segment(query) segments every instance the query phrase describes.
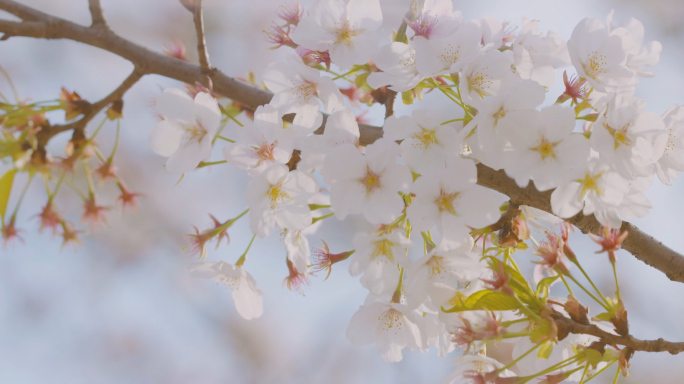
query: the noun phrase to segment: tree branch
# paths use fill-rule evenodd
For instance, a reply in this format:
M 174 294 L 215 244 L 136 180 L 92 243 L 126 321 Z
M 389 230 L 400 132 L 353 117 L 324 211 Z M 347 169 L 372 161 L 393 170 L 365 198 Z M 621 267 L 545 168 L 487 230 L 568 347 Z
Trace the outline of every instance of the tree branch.
M 105 30 L 82 26 L 60 18 L 49 15 L 11 0 L 0 0 L 0 9 L 8 12 L 24 20 L 24 22 L 0 20 L 0 31 L 7 36 L 19 36 L 49 39 L 67 39 L 103 49 L 128 60 L 143 74 L 157 74 L 189 84 L 202 81 L 204 75 L 200 66 L 160 54 L 122 38 L 110 30 Z M 684 283 L 684 257 L 627 222 L 623 222 L 622 228 L 630 232 L 622 247 L 647 264 L 665 273 L 671 280 Z M 509 196 L 513 204 L 525 204 L 551 213 L 550 192 L 539 192 L 531 185 L 522 189 L 502 171 L 497 171 L 478 163 L 478 184 Z M 269 103 L 273 96 L 271 92 L 251 86 L 226 75 L 218 69 L 214 69 L 213 82 L 213 91 L 228 98 L 236 101 L 253 110 L 259 106 Z M 568 220 L 585 233 L 597 233 L 600 226 L 593 216 L 584 216 L 580 214 Z M 360 145 L 370 145 L 384 134 L 382 128 L 359 123 L 361 135 Z M 321 126 L 315 133 L 322 133 L 325 126 Z
M 91 16 L 92 23 L 90 27 L 97 28 L 108 28 L 106 21 L 103 14 L 103 9 L 102 11 L 100 0 L 89 0 L 89 9 Z
M 44 146 L 49 140 L 52 137 L 59 133 L 71 130 L 80 130 L 85 129 L 86 125 L 104 108 L 114 102 L 121 99 L 125 93 L 127 91 L 145 75 L 136 68 L 117 88 L 104 98 L 90 105 L 85 114 L 78 120 L 67 124 L 51 126 L 49 129 L 40 131 L 37 135 L 37 139 L 40 146 Z
M 630 335 L 624 336 L 619 336 L 605 331 L 593 324 L 587 325 L 576 322 L 559 314 L 552 316 L 559 328 L 563 328 L 570 333 L 577 334 L 585 334 L 595 336 L 610 345 L 621 345 L 632 348 L 636 351 L 657 352 L 668 352 L 674 355 L 684 351 L 684 342 L 670 342 L 660 338 L 657 340 L 643 340 L 637 339 Z
M 197 48 L 201 71 L 208 77 L 211 77 L 211 69 L 208 52 L 206 47 L 206 43 L 204 29 L 202 6 L 202 0 L 196 0 L 193 15 L 193 19 L 195 27 L 197 42 Z M 204 84 L 208 86 L 210 84 Z

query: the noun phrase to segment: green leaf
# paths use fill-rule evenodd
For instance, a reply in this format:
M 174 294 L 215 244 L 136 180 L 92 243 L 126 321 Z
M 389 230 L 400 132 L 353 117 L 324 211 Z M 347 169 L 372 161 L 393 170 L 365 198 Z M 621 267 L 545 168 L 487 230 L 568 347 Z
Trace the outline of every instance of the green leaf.
M 365 85 L 367 84 L 367 79 L 370 74 L 370 72 L 367 72 L 357 75 L 354 81 L 357 88 L 361 88 Z
M 613 313 L 608 312 L 604 312 L 594 317 L 596 319 L 603 321 L 609 321 L 615 317 Z
M 538 284 L 536 288 L 536 296 L 539 297 L 541 296 L 545 301 L 548 296 L 549 290 L 550 285 L 557 280 L 560 276 L 561 275 L 555 275 L 557 276 L 553 276 L 542 279 Z
M 414 100 L 414 94 L 412 90 L 408 90 L 410 91 L 406 91 L 402 92 L 402 99 L 403 103 L 408 105 L 413 104 Z
M 7 172 L 0 180 L 0 219 L 4 222 L 5 215 L 13 182 L 16 170 L 12 169 Z
M 538 351 L 537 356 L 538 358 L 543 359 L 548 359 L 550 356 L 553 350 L 553 345 L 554 345 L 552 341 L 546 341 L 541 344 L 541 345 Z
M 585 350 L 584 350 L 586 354 L 587 360 L 591 365 L 592 367 L 596 367 L 599 362 L 601 362 L 603 357 L 600 352 L 594 349 L 590 348 L 585 348 Z
M 499 311 L 520 309 L 520 305 L 516 299 L 502 292 L 483 290 L 474 293 L 467 298 L 463 303 L 456 305 L 450 309 L 446 310 L 442 308 L 443 312 L 456 312 L 476 310 L 482 310 Z

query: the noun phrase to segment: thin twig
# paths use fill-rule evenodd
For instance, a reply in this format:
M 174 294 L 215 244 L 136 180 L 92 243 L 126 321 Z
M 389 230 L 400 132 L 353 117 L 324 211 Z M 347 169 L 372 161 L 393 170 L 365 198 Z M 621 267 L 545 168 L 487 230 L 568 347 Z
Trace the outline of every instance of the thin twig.
M 204 29 L 202 6 L 202 0 L 196 0 L 194 8 L 193 17 L 197 40 L 197 48 L 200 65 L 203 74 L 210 78 L 212 71 L 209 59 L 209 55 L 207 50 Z M 204 84 L 208 86 L 210 84 Z
M 684 342 L 670 342 L 660 338 L 656 340 L 643 340 L 637 339 L 630 335 L 624 336 L 616 335 L 605 331 L 593 324 L 587 325 L 576 322 L 560 314 L 556 314 L 552 316 L 559 328 L 563 328 L 570 333 L 577 334 L 585 334 L 595 336 L 610 345 L 620 345 L 632 348 L 636 351 L 657 352 L 668 352 L 674 355 L 684 351 Z
M 72 130 L 84 129 L 89 122 L 104 108 L 114 102 L 121 99 L 125 93 L 145 74 L 137 69 L 134 70 L 117 88 L 104 98 L 90 105 L 85 114 L 78 120 L 67 124 L 51 126 L 49 129 L 40 131 L 37 136 L 39 145 L 44 146 L 49 140 L 52 137 L 59 133 Z
M 89 0 L 89 9 L 91 16 L 92 23 L 90 27 L 97 28 L 108 28 L 106 21 L 104 17 L 103 12 L 101 5 L 100 0 Z

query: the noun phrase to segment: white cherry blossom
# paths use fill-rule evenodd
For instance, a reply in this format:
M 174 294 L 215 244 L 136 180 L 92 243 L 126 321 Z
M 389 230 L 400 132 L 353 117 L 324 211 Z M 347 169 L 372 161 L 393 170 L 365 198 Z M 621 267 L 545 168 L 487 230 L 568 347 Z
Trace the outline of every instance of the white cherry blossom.
M 149 146 L 157 154 L 168 158 L 165 168 L 171 173 L 184 173 L 195 169 L 200 162 L 206 160 L 211 156 L 212 143 L 222 117 L 216 100 L 209 93 L 199 92 L 193 99 L 183 91 L 179 89 L 166 89 L 157 100 L 156 109 L 164 118 L 152 130 L 149 137 Z
M 599 119 L 592 125 L 591 142 L 592 148 L 598 152 L 601 160 L 607 162 L 624 177 L 629 179 L 639 176 L 647 176 L 653 173 L 652 165 L 660 159 L 665 150 L 668 138 L 668 132 L 662 119 L 656 114 L 644 111 L 645 104 L 642 100 L 628 94 L 617 94 L 608 104 L 606 111 L 599 115 Z
M 468 226 L 475 228 L 480 228 L 493 223 L 500 217 L 499 204 L 493 194 L 474 185 L 476 178 L 476 168 L 472 161 L 458 157 L 452 157 L 447 160 L 446 167 L 424 175 L 416 180 L 411 190 L 413 196 L 411 205 L 407 209 L 407 215 L 414 230 L 419 231 L 429 231 L 433 226 L 437 226 L 444 239 L 460 244 L 470 239 Z
M 362 285 L 377 295 L 391 294 L 396 287 L 400 276 L 400 267 L 407 267 L 409 263 L 406 253 L 406 249 L 411 246 L 410 240 L 397 229 L 389 233 L 383 233 L 376 235 L 362 232 L 355 235 L 353 242 L 355 249 L 350 265 L 350 275 L 355 276 L 364 273 L 360 280 Z
M 263 75 L 265 85 L 274 93 L 274 97 L 269 104 L 278 110 L 281 114 L 296 113 L 297 125 L 308 128 L 312 131 L 319 127 L 322 120 L 320 109 L 321 100 L 326 110 L 331 113 L 344 108 L 344 98 L 330 77 L 321 76 L 319 71 L 304 64 L 298 56 L 290 55 L 285 58 L 285 62 L 277 62 L 268 67 Z
M 302 18 L 291 37 L 294 42 L 308 49 L 319 51 L 329 51 L 332 62 L 341 68 L 346 69 L 355 64 L 365 64 L 370 60 L 377 50 L 378 42 L 375 32 L 382 24 L 382 14 L 379 0 L 350 0 L 346 2 L 342 0 L 319 0 L 311 10 L 309 15 Z
M 408 308 L 405 304 L 395 303 L 370 294 L 364 303 L 352 317 L 346 332 L 346 336 L 354 346 L 362 346 L 375 343 L 380 354 L 386 362 L 397 362 L 403 360 L 402 351 L 405 347 L 411 350 L 421 349 L 425 342 L 425 333 L 418 327 L 416 314 Z
M 400 145 L 402 158 L 412 171 L 418 173 L 423 173 L 435 168 L 443 167 L 447 156 L 453 154 L 454 148 L 458 146 L 457 132 L 453 124 L 441 124 L 448 120 L 440 112 L 425 110 L 414 110 L 411 117 L 407 116 L 397 117 L 391 116 L 386 119 L 383 129 L 385 138 L 397 141 L 402 140 Z
M 283 122 L 277 110 L 269 105 L 259 107 L 255 112 L 253 123 L 246 121 L 245 126 L 236 128 L 237 134 L 236 142 L 223 148 L 224 157 L 227 161 L 239 168 L 248 170 L 278 163 L 285 164 L 289 161 L 294 147 L 294 140 L 291 130 L 283 129 Z
M 318 192 L 318 186 L 314 178 L 301 171 L 295 170 L 289 173 L 287 165 L 274 164 L 253 177 L 247 187 L 246 195 L 249 206 L 250 228 L 260 238 L 266 237 L 277 223 L 280 228 L 296 230 L 306 228 L 312 221 L 312 215 L 308 205 L 308 200 Z
M 484 97 L 496 95 L 499 91 L 507 82 L 515 80 L 517 77 L 513 72 L 511 68 L 513 64 L 513 55 L 511 51 L 501 52 L 497 50 L 490 50 L 482 55 L 478 56 L 473 60 L 463 69 L 459 82 L 460 91 L 465 101 L 472 101 L 480 99 Z
M 415 48 L 411 42 L 407 44 L 399 42 L 391 42 L 393 43 L 381 47 L 374 59 L 374 64 L 383 72 L 373 72 L 368 76 L 367 81 L 368 85 L 374 89 L 386 86 L 397 92 L 403 92 L 412 89 L 424 79 L 424 76 L 419 73 L 416 64 L 416 53 Z
M 427 39 L 426 37 L 417 35 L 413 37 L 412 41 L 416 48 L 416 68 L 420 74 L 427 77 L 445 73 L 457 73 L 464 69 L 467 65 L 481 53 L 481 31 L 479 25 L 473 22 L 468 22 L 461 25 L 451 34 L 438 39 L 436 38 Z
M 513 111 L 503 124 L 503 130 L 511 142 L 511 149 L 505 153 L 505 169 L 507 174 L 515 179 L 519 187 L 525 187 L 532 179 L 538 190 L 544 191 L 555 187 L 564 180 L 567 174 L 575 164 L 585 161 L 589 155 L 589 143 L 581 133 L 572 133 L 575 126 L 575 114 L 573 110 L 559 105 L 554 105 L 539 111 L 533 110 Z
M 383 138 L 366 147 L 366 155 L 361 154 L 353 145 L 343 144 L 333 150 L 325 159 L 323 176 L 330 187 L 332 208 L 339 219 L 344 219 L 348 214 L 362 213 L 367 220 L 374 224 L 388 224 L 399 216 L 404 207 L 404 201 L 399 192 L 408 193 L 412 179 L 410 171 L 406 166 L 396 164 L 396 158 L 400 148 L 395 142 Z
M 189 275 L 204 278 L 213 278 L 217 284 L 221 284 L 229 287 L 232 291 L 232 296 L 237 310 L 240 315 L 247 320 L 258 318 L 263 314 L 263 305 L 262 292 L 257 286 L 256 282 L 250 274 L 242 268 L 223 261 L 218 262 L 202 262 L 192 264 L 189 268 Z
M 681 172 L 684 171 L 684 106 L 672 106 L 662 117 L 668 133 L 668 136 L 664 152 L 658 161 L 655 165 L 657 175 L 663 183 L 670 185 L 672 180 Z
M 356 145 L 360 136 L 359 127 L 354 112 L 348 109 L 342 109 L 330 115 L 326 122 L 325 129 L 322 135 L 311 135 L 304 140 L 302 146 L 301 160 L 297 169 L 306 170 L 314 169 L 322 172 L 326 155 L 330 153 L 333 149 L 341 145 L 346 144 Z
M 617 35 L 621 37 L 624 50 L 627 56 L 626 61 L 626 66 L 636 73 L 636 75 L 642 77 L 652 77 L 656 75 L 652 72 L 643 68 L 645 66 L 654 66 L 658 63 L 662 47 L 661 43 L 657 41 L 653 41 L 643 46 L 644 34 L 644 28 L 642 23 L 634 18 L 630 18 L 625 24 L 617 24 L 613 22 L 613 11 L 611 11 L 607 18 L 607 26 L 610 31 L 611 35 Z
M 571 60 L 580 77 L 587 79 L 594 88 L 601 92 L 623 88 L 633 88 L 637 82 L 634 72 L 626 66 L 627 54 L 622 44 L 622 38 L 616 34 L 611 34 L 607 27 L 597 19 L 586 18 L 576 26 L 568 43 L 568 48 Z
M 571 64 L 566 42 L 550 30 L 545 36 L 538 32 L 538 20 L 524 20 L 521 29 L 513 42 L 511 46 L 514 53 L 514 64 L 516 71 L 521 78 L 532 80 L 547 88 L 553 85 L 555 77 L 555 69 Z
M 554 190 L 551 196 L 552 212 L 562 218 L 569 218 L 581 211 L 586 215 L 609 208 L 615 208 L 621 204 L 628 189 L 628 182 L 605 163 L 601 163 L 597 159 L 593 159 L 570 172 L 569 181 L 561 184 Z M 603 224 L 607 223 L 604 217 Z

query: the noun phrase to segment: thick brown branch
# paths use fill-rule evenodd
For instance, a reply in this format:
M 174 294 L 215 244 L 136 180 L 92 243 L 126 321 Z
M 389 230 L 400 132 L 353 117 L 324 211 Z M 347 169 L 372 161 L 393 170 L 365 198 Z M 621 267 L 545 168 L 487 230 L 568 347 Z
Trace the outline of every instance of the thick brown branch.
M 20 36 L 50 39 L 68 39 L 106 50 L 130 61 L 143 73 L 157 74 L 189 84 L 202 81 L 204 75 L 200 66 L 163 55 L 126 40 L 109 30 L 100 30 L 79 25 L 41 12 L 10 0 L 0 0 L 0 9 L 8 12 L 27 21 L 19 22 L 0 20 L 0 31 L 8 36 Z M 624 222 L 622 228 L 631 232 L 623 244 L 625 249 L 644 262 L 663 272 L 673 281 L 684 282 L 684 257 L 643 232 L 631 224 Z M 551 213 L 550 192 L 539 192 L 531 185 L 522 189 L 502 171 L 496 171 L 478 163 L 478 184 L 505 194 L 516 204 L 528 205 Z M 213 83 L 213 91 L 228 98 L 239 102 L 248 108 L 253 109 L 270 102 L 273 94 L 234 79 L 214 68 Z M 568 220 L 586 233 L 597 233 L 601 225 L 591 216 L 587 217 L 580 214 Z M 369 145 L 382 136 L 382 128 L 360 123 L 360 145 Z M 323 126 L 315 132 L 323 133 Z
M 613 345 L 620 345 L 632 348 L 636 351 L 657 352 L 668 352 L 674 355 L 684 351 L 684 342 L 670 342 L 661 338 L 657 340 L 642 340 L 634 338 L 630 335 L 624 336 L 619 336 L 605 331 L 593 324 L 587 325 L 578 323 L 561 315 L 555 315 L 554 319 L 559 327 L 564 329 L 573 334 L 585 334 L 595 336 L 601 339 L 608 344 Z
M 91 26 L 95 28 L 107 28 L 107 24 L 105 19 L 101 5 L 100 0 L 89 0 L 89 9 L 91 16 L 92 23 Z
M 628 222 L 624 221 L 621 228 L 630 232 L 621 247 L 633 254 L 636 258 L 666 274 L 670 280 L 684 283 L 684 257 Z M 502 170 L 496 171 L 482 164 L 478 164 L 478 184 L 509 196 L 512 202 L 521 205 L 526 205 L 552 213 L 550 201 L 551 191 L 539 192 L 531 183 L 525 188 L 520 188 L 513 179 L 509 178 Z M 593 215 L 585 216 L 580 213 L 566 221 L 576 226 L 584 233 L 598 234 L 601 226 Z
M 39 146 L 44 146 L 48 141 L 52 137 L 59 133 L 71 130 L 84 129 L 89 122 L 104 108 L 114 102 L 121 99 L 126 92 L 145 74 L 135 68 L 134 70 L 117 88 L 104 98 L 90 105 L 85 114 L 79 119 L 71 123 L 60 125 L 55 125 L 46 130 L 40 131 L 37 136 Z
M 203 13 L 202 6 L 202 0 L 197 0 L 195 4 L 193 15 L 197 41 L 197 48 L 200 66 L 204 74 L 207 76 L 211 76 L 211 68 L 207 49 L 204 31 Z

